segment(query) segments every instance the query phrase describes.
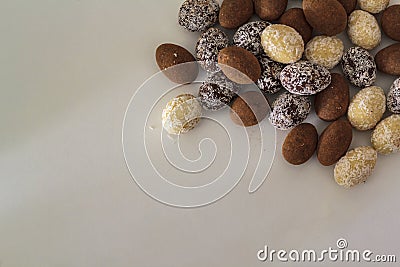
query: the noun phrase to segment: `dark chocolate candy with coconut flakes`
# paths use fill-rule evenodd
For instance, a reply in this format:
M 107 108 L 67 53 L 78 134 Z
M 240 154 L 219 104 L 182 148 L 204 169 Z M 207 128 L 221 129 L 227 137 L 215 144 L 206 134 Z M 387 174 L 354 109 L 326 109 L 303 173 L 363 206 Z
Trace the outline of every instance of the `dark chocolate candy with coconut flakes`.
M 186 0 L 181 6 L 179 11 L 178 18 L 178 23 L 183 27 L 188 30 L 193 32 L 197 31 L 201 32 L 211 27 L 217 22 L 220 8 L 218 3 L 214 0 Z
M 272 104 L 272 112 L 270 113 L 269 120 L 274 127 L 281 130 L 288 130 L 293 128 L 301 123 L 306 119 L 310 112 L 311 108 L 311 103 L 310 99 L 306 96 L 295 95 L 287 92 L 285 92 L 278 97 Z
M 330 71 L 318 64 L 307 61 L 301 61 L 287 66 L 281 71 L 280 78 L 283 87 L 290 92 L 294 94 L 303 95 L 313 95 L 323 90 L 328 87 L 331 82 L 331 76 Z
M 261 44 L 261 34 L 266 27 L 270 25 L 270 23 L 265 21 L 256 21 L 250 22 L 245 24 L 239 28 L 236 32 L 233 37 L 233 41 L 234 45 L 244 48 L 252 53 L 257 56 L 263 52 L 263 48 Z
M 227 106 L 232 100 L 240 88 L 237 84 L 231 81 L 221 72 L 212 73 L 208 76 L 206 80 L 200 87 L 198 95 L 199 97 L 199 101 L 203 107 L 208 110 L 218 110 L 223 108 Z
M 285 66 L 284 64 L 273 61 L 266 56 L 265 54 L 261 54 L 258 58 L 262 71 L 261 77 L 257 80 L 256 84 L 263 93 L 268 94 L 273 94 L 279 91 L 283 88 L 280 81 L 280 74 L 282 70 Z
M 388 93 L 387 98 L 387 106 L 389 111 L 396 114 L 400 114 L 400 78 L 399 78 L 395 80 Z
M 229 46 L 229 40 L 227 36 L 224 32 L 219 29 L 215 28 L 210 28 L 202 34 L 197 42 L 195 50 L 195 54 L 196 58 L 199 62 L 199 63 L 206 71 L 210 72 L 214 72 L 221 71 L 217 64 L 219 51 Z
M 345 53 L 342 58 L 341 64 L 344 75 L 350 82 L 352 84 L 358 87 L 363 88 L 370 86 L 376 81 L 377 73 L 377 68 L 374 59 L 370 53 L 366 50 L 360 47 L 350 47 Z

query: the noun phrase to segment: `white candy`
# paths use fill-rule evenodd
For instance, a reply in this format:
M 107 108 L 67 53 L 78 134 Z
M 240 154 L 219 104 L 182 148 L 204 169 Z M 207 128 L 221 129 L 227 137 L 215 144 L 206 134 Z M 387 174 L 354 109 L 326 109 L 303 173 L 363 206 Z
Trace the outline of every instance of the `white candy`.
M 376 47 L 380 44 L 381 40 L 381 31 L 378 23 L 375 17 L 369 13 L 365 11 L 361 10 L 354 10 L 350 15 L 348 21 L 348 29 L 347 33 L 352 43 L 365 49 L 370 50 Z
M 368 130 L 374 128 L 376 124 L 380 121 L 386 109 L 386 98 L 383 90 L 379 87 L 375 86 L 371 86 L 364 89 L 358 92 L 353 98 L 350 103 L 348 110 L 348 117 L 349 121 L 356 129 L 361 131 Z
M 189 94 L 182 94 L 170 100 L 167 104 L 162 113 L 162 124 L 165 130 L 170 134 L 178 134 L 185 133 L 194 128 L 198 123 L 200 119 L 202 113 L 202 109 L 200 104 L 194 96 Z
M 334 178 L 337 183 L 343 187 L 348 188 L 358 184 L 365 181 L 372 173 L 376 164 L 377 158 L 377 152 L 371 147 L 365 146 L 363 147 L 359 147 L 349 151 L 339 160 L 335 166 L 334 171 Z
M 284 64 L 288 64 L 296 62 L 301 58 L 304 51 L 304 42 L 300 34 L 296 30 L 291 27 L 285 25 L 279 24 L 275 24 L 269 26 L 265 28 L 261 35 L 261 43 L 267 56 L 273 60 Z
M 335 67 L 340 61 L 343 55 L 344 51 L 344 46 L 342 41 L 338 38 L 334 36 L 333 37 L 325 36 L 316 36 L 306 44 L 305 55 L 308 60 L 314 63 L 321 65 L 326 68 L 331 69 Z
M 381 121 L 376 127 L 372 134 L 371 142 L 374 148 L 380 153 L 386 155 L 400 151 L 400 115 L 391 115 L 391 116 Z
M 362 10 L 364 10 L 374 14 L 379 13 L 385 9 L 389 4 L 390 0 L 358 0 L 358 2 Z

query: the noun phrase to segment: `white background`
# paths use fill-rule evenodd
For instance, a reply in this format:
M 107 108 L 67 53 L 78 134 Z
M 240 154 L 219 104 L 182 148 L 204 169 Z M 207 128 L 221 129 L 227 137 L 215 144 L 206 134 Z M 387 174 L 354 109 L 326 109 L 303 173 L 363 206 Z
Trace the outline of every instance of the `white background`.
M 181 0 L 150 1 L 140 0 L 70 0 L 54 1 L 0 0 L 0 123 L 0 267 L 44 266 L 274 266 L 270 263 L 259 263 L 255 253 L 265 245 L 275 249 L 323 249 L 335 246 L 337 238 L 346 237 L 351 249 L 369 249 L 377 253 L 400 255 L 399 176 L 399 155 L 380 157 L 374 174 L 367 183 L 350 190 L 345 190 L 336 185 L 332 178 L 333 167 L 323 167 L 314 159 L 299 167 L 290 166 L 283 162 L 279 152 L 270 177 L 256 194 L 247 194 L 249 178 L 245 178 L 231 194 L 213 205 L 191 210 L 168 207 L 153 200 L 141 191 L 130 176 L 125 165 L 121 145 L 121 128 L 125 109 L 132 95 L 141 83 L 157 71 L 154 56 L 155 47 L 164 42 L 175 42 L 193 51 L 198 34 L 187 32 L 177 26 L 177 13 Z M 395 78 L 385 76 L 387 85 Z

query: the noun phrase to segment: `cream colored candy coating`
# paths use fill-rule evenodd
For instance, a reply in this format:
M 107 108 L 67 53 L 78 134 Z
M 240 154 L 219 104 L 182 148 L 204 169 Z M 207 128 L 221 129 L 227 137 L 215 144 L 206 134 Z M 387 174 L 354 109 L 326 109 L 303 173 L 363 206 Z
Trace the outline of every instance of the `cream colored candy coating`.
M 363 89 L 356 94 L 351 101 L 348 110 L 348 118 L 350 123 L 358 130 L 368 130 L 374 128 L 376 124 L 380 121 L 386 109 L 386 98 L 383 90 L 379 87 L 375 86 L 371 86 Z
M 372 134 L 371 141 L 374 148 L 380 153 L 386 155 L 394 153 L 400 151 L 400 115 L 392 115 L 387 118 L 381 121 L 376 127 Z
M 377 21 L 375 17 L 367 12 L 362 10 L 354 10 L 350 15 L 348 21 L 348 29 L 347 33 L 352 43 L 365 49 L 370 50 L 376 47 L 380 44 L 381 40 L 381 31 Z
M 366 180 L 372 173 L 376 164 L 377 158 L 377 152 L 373 148 L 368 146 L 359 147 L 349 151 L 336 163 L 334 170 L 334 178 L 337 183 L 345 188 L 349 188 L 362 182 L 365 182 Z
M 344 46 L 342 41 L 338 38 L 334 36 L 333 37 L 325 36 L 316 36 L 306 44 L 305 55 L 308 60 L 312 62 L 323 66 L 328 69 L 334 68 L 340 61 L 343 55 L 344 51 Z
M 269 25 L 262 33 L 261 36 L 261 42 L 265 52 L 267 56 L 273 60 L 284 64 L 288 64 L 296 62 L 301 58 L 304 51 L 304 42 L 300 34 L 296 30 L 291 27 L 285 25 L 279 24 Z
M 358 0 L 358 2 L 360 6 L 361 9 L 374 14 L 379 13 L 385 9 L 389 4 L 390 0 Z
M 170 100 L 167 104 L 162 113 L 162 124 L 165 130 L 170 134 L 178 134 L 185 133 L 194 128 L 198 123 L 200 119 L 202 112 L 201 106 L 197 100 L 193 95 L 187 94 L 182 94 Z

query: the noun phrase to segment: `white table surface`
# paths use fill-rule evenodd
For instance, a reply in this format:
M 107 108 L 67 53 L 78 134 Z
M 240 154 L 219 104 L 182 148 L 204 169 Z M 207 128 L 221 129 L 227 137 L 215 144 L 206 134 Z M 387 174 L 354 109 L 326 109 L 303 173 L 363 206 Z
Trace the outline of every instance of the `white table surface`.
M 1 0 L 0 5 L 0 122 L 0 267 L 45 266 L 175 266 L 274 266 L 278 263 L 260 263 L 256 257 L 257 251 L 267 245 L 275 249 L 323 249 L 335 245 L 338 238 L 346 238 L 351 248 L 369 249 L 382 254 L 396 254 L 400 261 L 399 170 L 399 155 L 380 158 L 373 177 L 365 184 L 350 190 L 345 190 L 336 185 L 332 178 L 320 174 L 327 171 L 314 160 L 296 169 L 283 163 L 280 154 L 268 180 L 256 194 L 247 194 L 249 180 L 245 179 L 226 197 L 212 205 L 196 209 L 180 209 L 167 206 L 155 201 L 142 192 L 132 179 L 126 167 L 121 146 L 121 131 L 124 112 L 131 97 L 140 84 L 157 71 L 154 59 L 155 48 L 162 42 L 172 42 L 180 44 L 193 52 L 197 34 L 188 32 L 177 26 L 176 17 L 181 0 L 148 1 L 144 0 L 71 0 L 53 1 Z

